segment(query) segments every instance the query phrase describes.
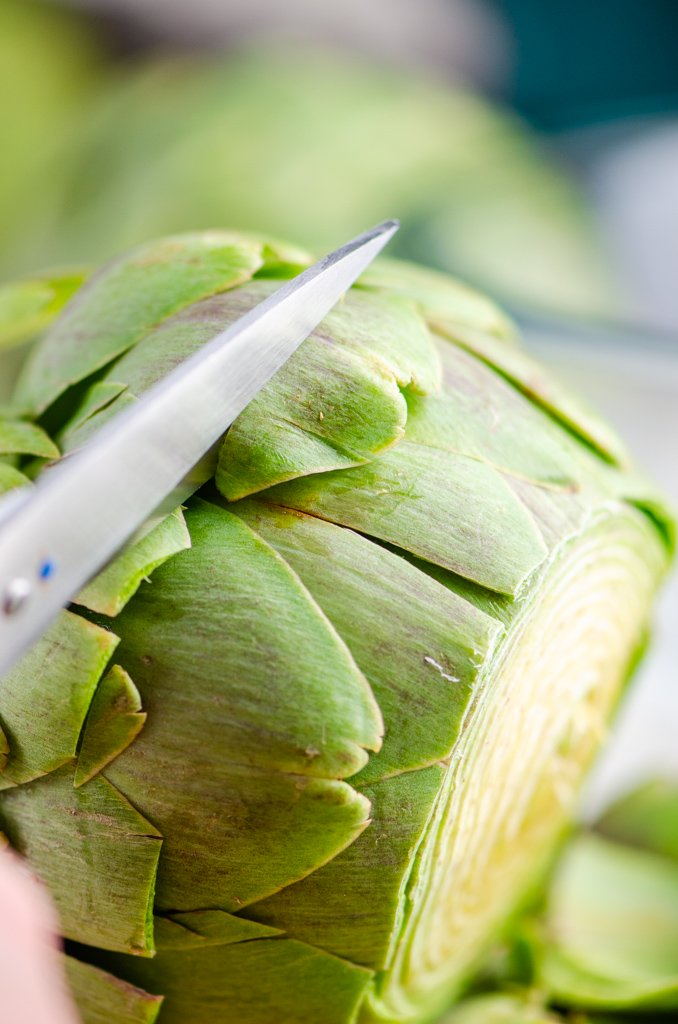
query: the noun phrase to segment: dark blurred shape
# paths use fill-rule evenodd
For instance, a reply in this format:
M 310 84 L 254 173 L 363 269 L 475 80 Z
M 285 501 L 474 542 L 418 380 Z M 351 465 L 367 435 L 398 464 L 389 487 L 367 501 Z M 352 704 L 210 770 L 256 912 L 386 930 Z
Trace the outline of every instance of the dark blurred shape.
M 508 91 L 510 101 L 538 127 L 558 130 L 592 122 L 678 108 L 678 4 L 673 0 L 573 0 L 547 4 L 540 0 L 495 0 L 496 7 L 504 16 L 514 42 L 514 69 Z
M 170 42 L 175 45 L 216 49 L 267 44 L 319 45 L 363 55 L 402 66 L 418 67 L 492 84 L 503 74 L 506 43 L 501 19 L 496 15 L 489 0 L 368 0 L 343 0 L 339 4 L 305 0 L 288 0 L 283 4 L 268 0 L 186 0 L 61 0 L 97 13 L 105 12 L 118 18 L 119 23 L 143 39 Z

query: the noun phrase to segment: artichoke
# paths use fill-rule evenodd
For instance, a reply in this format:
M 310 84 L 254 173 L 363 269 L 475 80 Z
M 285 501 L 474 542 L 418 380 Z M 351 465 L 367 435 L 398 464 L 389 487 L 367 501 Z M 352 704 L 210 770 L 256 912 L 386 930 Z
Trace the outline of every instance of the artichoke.
M 678 1010 L 678 786 L 658 781 L 644 785 L 609 809 L 593 831 L 579 835 L 567 846 L 551 884 L 543 920 L 525 928 L 535 967 L 535 982 L 560 1004 L 595 1011 L 612 1010 L 648 1014 Z
M 538 884 L 573 813 L 577 790 L 625 681 L 645 644 L 652 600 L 669 561 L 674 529 L 660 495 L 635 471 L 615 433 L 546 375 L 521 348 L 511 324 L 492 302 L 443 275 L 384 260 L 367 273 L 227 432 L 215 461 L 213 480 L 182 509 L 152 523 L 83 592 L 4 682 L 0 696 L 0 828 L 49 886 L 61 917 L 68 975 L 85 1024 L 200 1024 L 220 1020 L 251 1024 L 337 1024 L 428 1021 L 448 1006 Z M 310 261 L 303 251 L 269 239 L 211 230 L 148 243 L 104 268 L 79 290 L 34 349 L 0 429 L 0 484 L 6 491 L 73 450 L 180 361 Z
M 102 260 L 158 234 L 222 225 L 276 232 L 322 250 L 397 211 L 403 225 L 396 243 L 401 254 L 452 271 L 513 300 L 585 314 L 612 314 L 620 308 L 600 254 L 585 203 L 567 174 L 544 152 L 520 119 L 464 89 L 320 51 L 261 50 L 205 60 L 188 57 L 148 61 L 113 84 L 57 159 L 54 171 L 22 215 L 20 237 L 5 235 L 0 262 L 8 272 L 54 263 Z

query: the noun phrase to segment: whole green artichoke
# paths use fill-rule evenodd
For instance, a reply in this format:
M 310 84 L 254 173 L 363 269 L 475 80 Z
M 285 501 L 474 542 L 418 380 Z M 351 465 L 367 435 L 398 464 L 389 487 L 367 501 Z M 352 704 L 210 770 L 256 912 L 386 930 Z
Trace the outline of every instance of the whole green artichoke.
M 361 280 L 227 432 L 210 484 L 183 509 L 154 524 L 86 589 L 1 687 L 0 827 L 51 888 L 67 940 L 67 970 L 85 1024 L 214 1024 L 341 1024 L 430 1020 L 454 999 L 492 941 L 533 890 L 571 816 L 578 786 L 645 638 L 652 599 L 668 563 L 673 527 L 659 497 L 636 473 L 614 434 L 545 374 L 519 347 L 510 324 L 490 301 L 441 275 L 383 260 Z M 185 357 L 308 262 L 304 253 L 273 241 L 214 231 L 149 243 L 107 267 L 79 291 L 36 348 L 15 393 L 13 417 L 0 422 L 0 483 L 8 490 L 60 453 L 69 453 Z

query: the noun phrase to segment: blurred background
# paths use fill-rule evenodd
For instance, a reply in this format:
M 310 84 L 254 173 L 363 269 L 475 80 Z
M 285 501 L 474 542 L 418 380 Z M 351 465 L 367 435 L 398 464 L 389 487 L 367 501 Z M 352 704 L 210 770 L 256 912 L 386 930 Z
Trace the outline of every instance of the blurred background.
M 24 0 L 0 0 L 0 281 L 31 275 L 30 302 L 54 287 L 69 288 L 89 266 L 149 237 L 187 229 L 223 226 L 261 230 L 323 251 L 386 216 L 402 219 L 396 254 L 451 271 L 501 299 L 522 324 L 528 345 L 614 421 L 642 461 L 678 503 L 678 6 L 674 0 L 571 0 L 549 4 L 535 0 L 349 0 L 334 4 L 306 0 Z M 590 811 L 643 777 L 678 774 L 678 580 L 671 581 L 660 611 L 656 642 L 588 792 Z M 3 292 L 0 284 L 0 402 L 6 398 L 31 336 L 3 332 Z

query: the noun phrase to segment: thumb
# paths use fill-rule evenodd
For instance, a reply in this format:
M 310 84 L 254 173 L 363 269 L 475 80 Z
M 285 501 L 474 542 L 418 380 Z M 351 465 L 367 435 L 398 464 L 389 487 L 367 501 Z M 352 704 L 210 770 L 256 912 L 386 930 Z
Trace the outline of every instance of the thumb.
M 5 850 L 0 850 L 0 991 L 2 995 L 2 1019 L 17 1024 L 77 1024 L 77 1016 L 67 991 L 58 949 L 58 928 L 56 915 L 43 889 L 19 859 Z

